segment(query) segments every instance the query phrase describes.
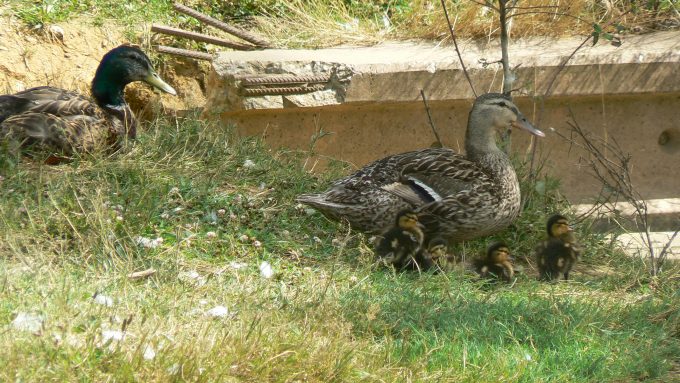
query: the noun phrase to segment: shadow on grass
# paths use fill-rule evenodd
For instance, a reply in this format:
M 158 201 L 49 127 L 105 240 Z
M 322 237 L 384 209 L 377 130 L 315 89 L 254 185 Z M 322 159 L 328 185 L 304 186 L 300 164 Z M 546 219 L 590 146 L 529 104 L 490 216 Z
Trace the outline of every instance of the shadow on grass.
M 639 379 L 659 376 L 669 368 L 669 362 L 680 349 L 680 342 L 668 334 L 663 325 L 650 321 L 650 317 L 669 308 L 669 303 L 645 301 L 636 305 L 613 301 L 610 297 L 565 294 L 563 286 L 529 283 L 514 288 L 500 287 L 487 291 L 480 290 L 478 285 L 460 276 L 450 275 L 452 281 L 439 276 L 427 276 L 376 274 L 367 288 L 354 288 L 342 297 L 345 316 L 352 324 L 357 336 L 379 337 L 390 346 L 392 358 L 405 365 L 426 359 L 426 370 L 449 369 L 466 371 L 481 379 L 498 378 L 486 368 L 496 371 L 512 371 L 522 380 L 538 379 L 580 381 L 605 381 L 615 379 Z

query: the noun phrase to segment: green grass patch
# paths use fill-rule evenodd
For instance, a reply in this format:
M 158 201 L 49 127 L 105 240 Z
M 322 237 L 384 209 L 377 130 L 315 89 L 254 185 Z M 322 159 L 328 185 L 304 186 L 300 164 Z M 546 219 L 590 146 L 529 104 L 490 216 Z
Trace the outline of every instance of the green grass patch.
M 0 200 L 0 370 L 1 381 L 296 381 L 491 381 L 597 382 L 655 379 L 666 382 L 680 347 L 678 281 L 663 276 L 657 280 L 646 279 L 643 263 L 617 257 L 602 239 L 580 231 L 587 250 L 582 270 L 605 265 L 611 271 L 597 276 L 577 271 L 570 283 L 540 284 L 530 274 L 531 262 L 513 286 L 486 286 L 460 268 L 441 275 L 398 273 L 374 265 L 368 239 L 295 204 L 296 194 L 325 188 L 332 179 L 350 170 L 336 163 L 318 177 L 301 170 L 308 153 L 266 149 L 257 138 L 235 138 L 230 128 L 191 121 L 158 121 L 146 129 L 128 151 L 111 156 L 86 156 L 66 166 L 48 167 L 28 162 L 2 169 Z M 496 237 L 510 241 L 520 254 L 543 235 L 543 218 L 554 209 L 561 207 L 551 188 L 525 191 L 531 197 L 521 221 Z M 491 239 L 481 239 L 457 248 L 472 257 Z M 15 328 L 22 315 L 33 316 L 37 327 L 25 331 Z M 153 268 L 156 274 L 140 280 L 129 279 L 128 273 Z M 268 262 L 274 271 L 271 279 L 261 276 L 261 262 Z M 221 305 L 229 311 L 224 317 L 210 317 L 210 310 Z

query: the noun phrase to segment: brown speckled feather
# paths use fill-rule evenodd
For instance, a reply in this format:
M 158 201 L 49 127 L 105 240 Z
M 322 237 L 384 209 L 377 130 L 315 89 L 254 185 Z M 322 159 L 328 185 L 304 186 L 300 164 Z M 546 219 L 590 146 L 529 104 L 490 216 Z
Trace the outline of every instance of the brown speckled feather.
M 117 146 L 118 137 L 124 137 L 127 131 L 134 131 L 135 119 L 126 104 L 118 109 L 98 107 L 94 101 L 79 94 L 52 87 L 37 87 L 9 96 L 25 100 L 21 108 L 16 108 L 13 114 L 0 123 L 0 137 L 15 141 L 21 146 L 28 146 L 38 150 L 56 150 L 68 156 L 76 152 L 90 152 L 102 149 L 111 145 Z

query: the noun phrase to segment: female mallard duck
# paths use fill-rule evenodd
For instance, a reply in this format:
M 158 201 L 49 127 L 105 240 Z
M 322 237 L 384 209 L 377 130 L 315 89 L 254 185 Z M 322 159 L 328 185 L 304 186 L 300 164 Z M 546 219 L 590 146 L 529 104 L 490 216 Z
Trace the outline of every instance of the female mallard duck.
M 426 237 L 440 236 L 452 243 L 494 233 L 506 227 L 518 216 L 520 209 L 520 189 L 515 172 L 507 155 L 496 146 L 495 130 L 510 127 L 518 127 L 538 136 L 545 136 L 542 132 L 534 128 L 513 103 L 507 95 L 490 93 L 478 97 L 475 101 L 469 116 L 466 134 L 466 157 L 446 148 L 432 148 L 389 156 L 368 165 L 348 177 L 338 180 L 324 193 L 298 196 L 298 201 L 315 208 L 331 219 L 347 219 L 355 229 L 375 233 L 380 232 L 391 223 L 398 212 L 407 208 L 414 209 L 424 226 Z
M 175 90 L 158 76 L 146 54 L 138 47 L 123 45 L 113 49 L 104 55 L 97 69 L 91 85 L 92 99 L 76 93 L 57 88 L 46 86 L 29 89 L 12 95 L 0 95 L 0 140 L 7 139 L 16 151 L 20 146 L 59 152 L 59 154 L 70 155 L 76 152 L 90 152 L 108 146 L 117 147 L 125 137 L 132 139 L 136 137 L 136 120 L 124 97 L 124 89 L 127 84 L 136 81 L 143 81 L 163 91 L 175 95 Z
M 396 222 L 392 228 L 384 233 L 376 248 L 376 254 L 378 259 L 388 264 L 392 264 L 396 269 L 410 269 L 427 270 L 433 266 L 431 259 L 427 258 L 422 247 L 424 236 L 421 225 L 416 214 L 410 210 L 403 210 L 397 214 Z
M 510 261 L 510 254 L 508 246 L 502 242 L 496 242 L 487 249 L 486 256 L 475 260 L 474 263 L 475 269 L 480 276 L 481 277 L 486 278 L 501 279 L 507 282 L 510 282 L 514 276 L 514 269 Z
M 539 271 L 539 275 L 542 280 L 553 280 L 563 274 L 565 280 L 568 280 L 569 272 L 580 256 L 580 250 L 568 221 L 563 215 L 555 214 L 548 219 L 547 226 L 548 239 L 542 242 L 537 246 L 536 253 L 536 257 Z

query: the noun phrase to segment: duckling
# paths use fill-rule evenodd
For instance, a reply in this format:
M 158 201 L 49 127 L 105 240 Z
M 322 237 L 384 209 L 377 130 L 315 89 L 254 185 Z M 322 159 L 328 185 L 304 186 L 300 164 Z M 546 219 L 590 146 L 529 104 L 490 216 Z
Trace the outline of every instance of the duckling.
M 46 86 L 33 88 L 11 95 L 0 95 L 0 142 L 4 140 L 9 143 L 10 154 L 17 155 L 20 149 L 30 147 L 34 149 L 51 152 L 50 158 L 67 160 L 62 156 L 69 156 L 77 152 L 90 152 L 106 147 L 118 148 L 124 139 L 134 139 L 136 135 L 136 120 L 124 97 L 124 89 L 129 82 L 143 81 L 169 94 L 176 95 L 176 91 L 159 77 L 146 54 L 138 46 L 122 45 L 111 50 L 103 56 L 97 69 L 91 85 L 92 98 L 62 89 Z
M 445 271 L 450 270 L 455 263 L 455 259 L 453 255 L 448 252 L 448 241 L 441 237 L 436 237 L 428 241 L 427 249 L 422 249 L 423 257 L 429 259 L 433 264 L 433 266 L 438 266 L 439 270 Z
M 556 213 L 547 220 L 547 229 L 548 239 L 540 243 L 536 250 L 536 257 L 541 280 L 553 280 L 563 274 L 565 280 L 568 280 L 570 270 L 580 256 L 580 250 L 575 238 L 573 231 L 569 224 L 567 218 Z
M 510 261 L 510 254 L 508 246 L 502 242 L 497 242 L 489 246 L 486 252 L 486 257 L 477 259 L 474 262 L 475 269 L 480 276 L 480 277 L 492 279 L 501 279 L 507 282 L 513 281 L 514 273 L 514 269 Z
M 424 255 L 422 247 L 424 238 L 422 227 L 418 220 L 418 216 L 411 210 L 402 210 L 397 216 L 394 226 L 384 234 L 376 247 L 376 254 L 379 259 L 386 263 L 394 265 L 398 269 L 430 269 L 433 265 L 431 259 L 426 255 Z

